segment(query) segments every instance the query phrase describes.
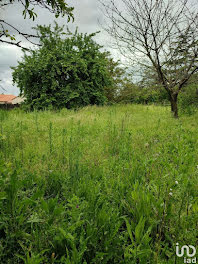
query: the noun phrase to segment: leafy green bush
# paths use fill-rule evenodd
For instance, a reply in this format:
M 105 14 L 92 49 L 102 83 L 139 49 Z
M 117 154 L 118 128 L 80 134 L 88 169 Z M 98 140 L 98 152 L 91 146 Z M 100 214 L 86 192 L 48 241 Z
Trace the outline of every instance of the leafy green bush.
M 128 82 L 120 89 L 118 95 L 116 99 L 117 102 L 126 103 L 148 104 L 151 103 L 163 103 L 168 101 L 168 98 L 167 93 L 164 89 L 157 87 L 142 87 L 137 84 L 137 85 Z
M 184 113 L 190 115 L 196 112 L 198 108 L 198 85 L 196 84 L 191 84 L 187 86 L 186 86 L 184 90 L 180 93 L 179 100 L 179 109 Z
M 32 108 L 41 109 L 64 108 L 76 108 L 88 105 L 102 105 L 106 100 L 104 88 L 112 85 L 113 79 L 108 68 L 109 62 L 109 53 L 99 51 L 102 47 L 93 40 L 94 34 L 79 34 L 77 31 L 73 34 L 70 32 L 65 33 L 63 27 L 61 28 L 56 24 L 53 32 L 50 27 L 38 26 L 37 29 L 40 39 L 40 43 L 41 47 L 39 49 L 30 51 L 30 54 L 25 53 L 23 59 L 14 69 L 13 76 L 13 80 L 18 86 L 21 92 L 26 98 L 26 104 Z

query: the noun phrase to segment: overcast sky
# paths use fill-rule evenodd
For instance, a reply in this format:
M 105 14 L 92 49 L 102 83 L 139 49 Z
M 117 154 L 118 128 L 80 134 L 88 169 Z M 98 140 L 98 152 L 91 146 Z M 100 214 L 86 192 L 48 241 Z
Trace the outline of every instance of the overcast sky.
M 106 33 L 102 29 L 98 21 L 103 21 L 103 16 L 101 11 L 97 0 L 70 0 L 70 1 L 74 7 L 74 11 L 75 23 L 67 23 L 67 18 L 59 18 L 55 20 L 61 25 L 64 24 L 69 25 L 70 29 L 75 29 L 76 26 L 78 26 L 80 32 L 86 33 L 92 33 L 101 30 L 101 32 L 94 38 L 98 43 L 103 45 L 107 50 L 110 50 L 109 44 L 110 40 Z M 0 93 L 11 94 L 19 95 L 19 89 L 12 84 L 12 71 L 9 66 L 16 66 L 18 60 L 20 60 L 23 53 L 21 51 L 18 47 L 6 44 L 0 43 Z M 31 32 L 31 28 L 39 24 L 43 24 L 47 25 L 51 23 L 52 24 L 55 19 L 54 15 L 42 8 L 36 8 L 35 10 L 38 16 L 34 22 L 28 19 L 24 19 L 22 15 L 23 8 L 17 3 L 7 7 L 3 10 L 0 10 L 0 17 L 2 18 L 22 31 L 27 32 Z M 116 52 L 111 50 L 114 57 L 118 60 L 119 56 Z M 23 42 L 24 45 L 30 45 L 27 43 Z M 7 91 L 3 91 L 2 87 L 3 88 Z M 16 35 L 17 39 L 19 37 Z

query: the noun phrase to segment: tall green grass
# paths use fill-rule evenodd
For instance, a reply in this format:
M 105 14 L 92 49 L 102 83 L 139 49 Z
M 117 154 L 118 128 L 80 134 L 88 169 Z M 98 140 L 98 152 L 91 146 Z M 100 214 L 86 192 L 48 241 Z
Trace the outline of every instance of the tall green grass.
M 23 263 L 30 264 L 58 263 L 77 264 L 122 263 L 131 264 L 139 263 L 144 264 L 183 263 L 183 259 L 175 256 L 175 244 L 197 246 L 198 234 L 198 133 L 197 114 L 187 117 L 182 117 L 178 120 L 173 119 L 166 107 L 133 105 L 106 107 L 87 107 L 78 111 L 67 110 L 24 113 L 20 110 L 0 111 L 0 264 L 7 264 Z

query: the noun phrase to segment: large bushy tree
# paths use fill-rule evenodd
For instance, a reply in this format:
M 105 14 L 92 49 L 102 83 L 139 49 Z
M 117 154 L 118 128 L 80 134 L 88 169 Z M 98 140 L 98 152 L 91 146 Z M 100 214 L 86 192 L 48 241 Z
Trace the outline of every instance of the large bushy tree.
M 56 25 L 53 31 L 50 26 L 38 26 L 37 30 L 40 41 L 41 47 L 35 50 L 31 50 L 30 53 L 24 52 L 24 56 L 21 62 L 19 62 L 18 66 L 13 68 L 13 80 L 18 86 L 22 94 L 27 98 L 26 103 L 32 108 L 43 109 L 48 107 L 59 108 L 74 108 L 93 104 L 100 105 L 104 103 L 106 99 L 104 88 L 112 85 L 113 79 L 111 71 L 109 69 L 109 53 L 105 52 L 101 52 L 101 46 L 96 43 L 93 39 L 95 33 L 90 35 L 77 33 L 77 31 L 73 34 L 67 30 L 67 33 L 64 32 L 64 28 Z

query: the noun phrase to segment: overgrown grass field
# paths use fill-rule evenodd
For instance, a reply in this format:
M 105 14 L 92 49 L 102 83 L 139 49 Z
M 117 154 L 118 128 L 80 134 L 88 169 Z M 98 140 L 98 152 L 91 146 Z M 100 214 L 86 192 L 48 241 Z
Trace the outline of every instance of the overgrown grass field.
M 116 263 L 137 264 L 162 264 L 166 263 L 175 264 L 183 263 L 185 259 L 176 257 L 174 244 L 198 246 L 198 113 L 190 117 L 184 116 L 177 120 L 171 117 L 169 108 L 157 106 L 121 105 L 105 107 L 89 107 L 76 111 L 63 109 L 59 112 L 46 111 L 26 113 L 20 110 L 0 111 L 0 264 L 15 264 L 19 263 L 34 264 L 65 263 L 70 264 L 112 264 Z

